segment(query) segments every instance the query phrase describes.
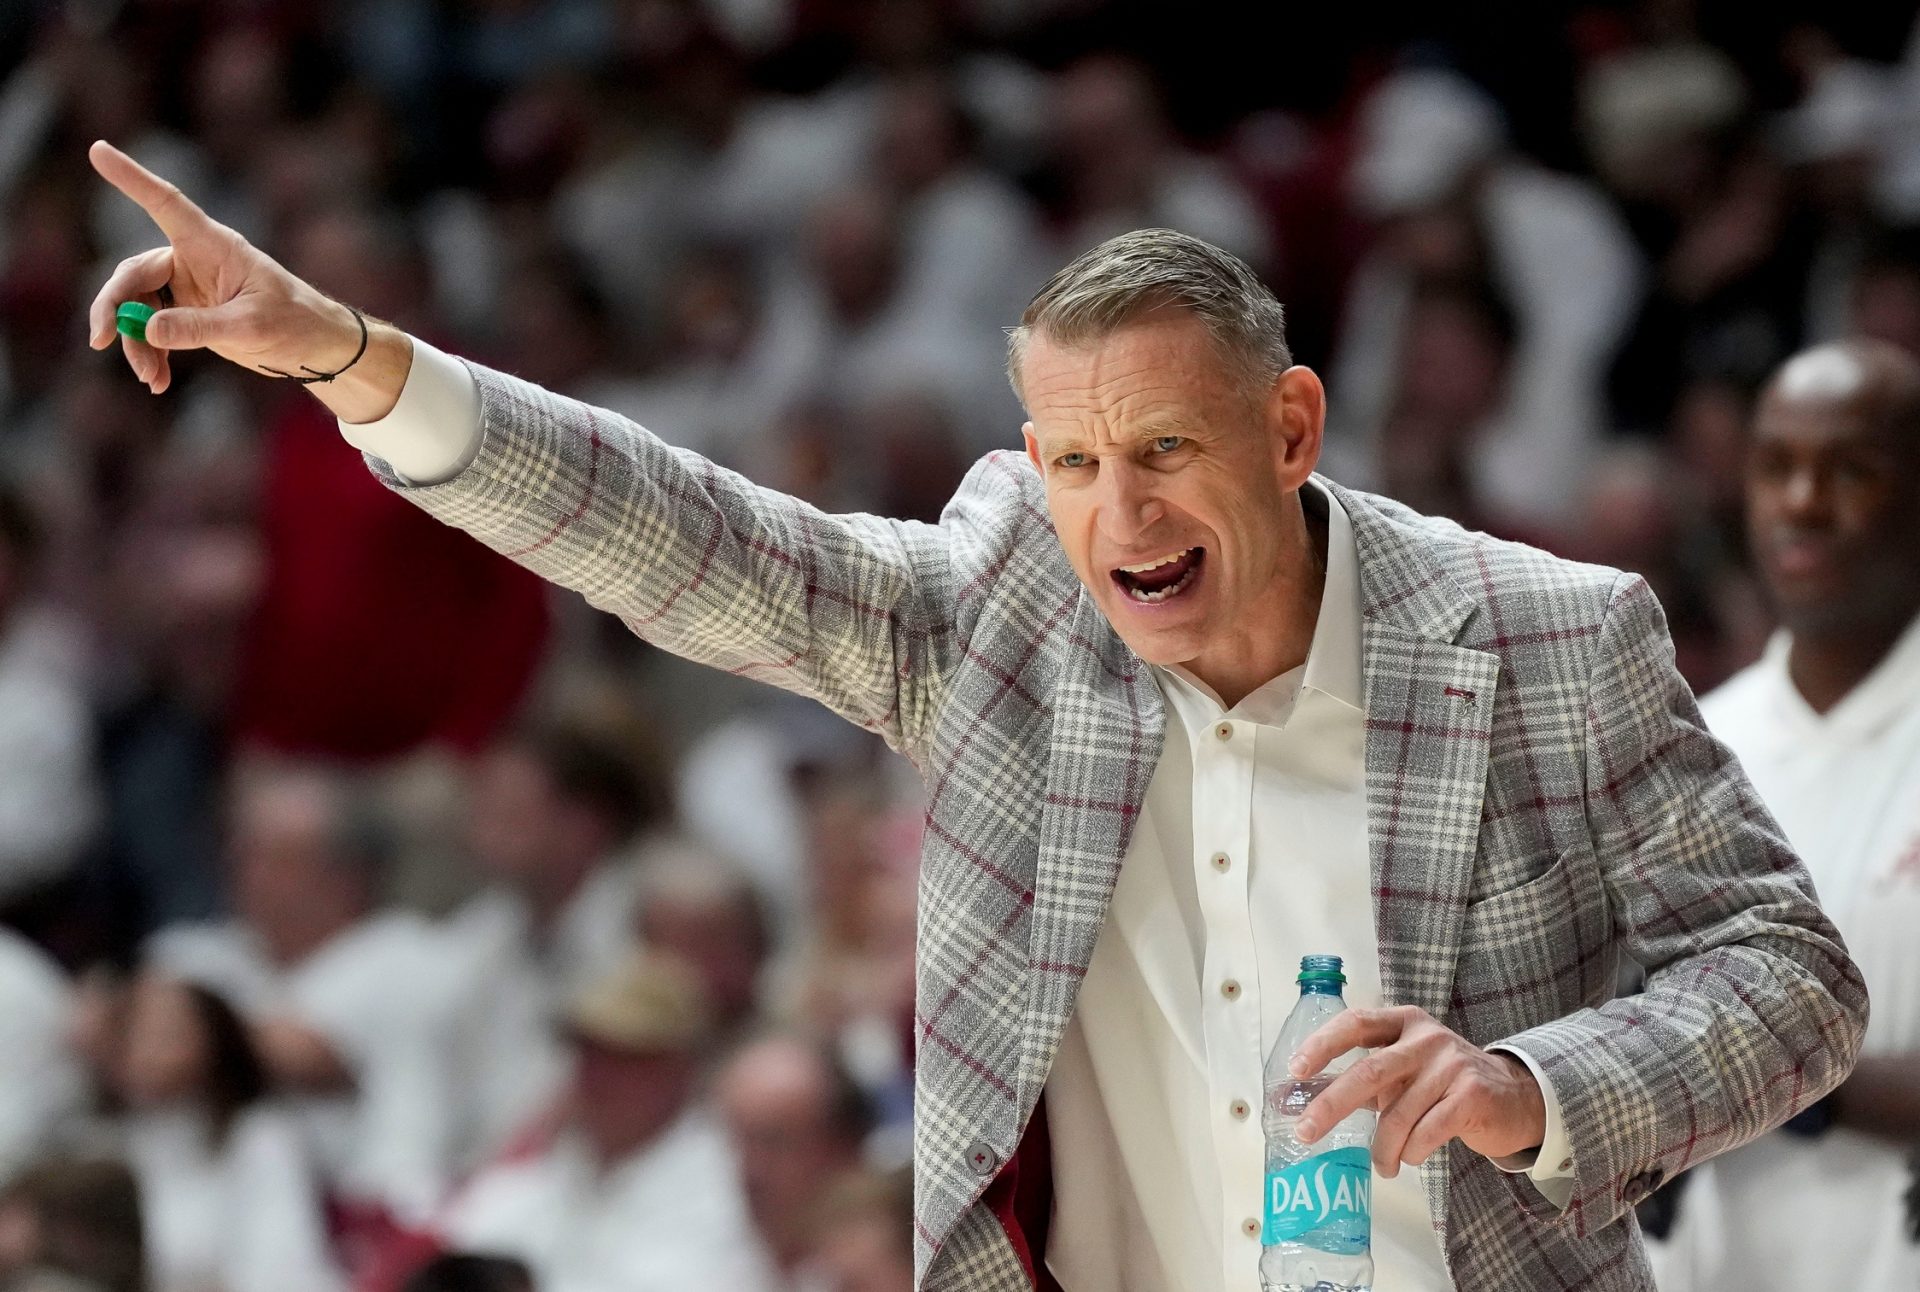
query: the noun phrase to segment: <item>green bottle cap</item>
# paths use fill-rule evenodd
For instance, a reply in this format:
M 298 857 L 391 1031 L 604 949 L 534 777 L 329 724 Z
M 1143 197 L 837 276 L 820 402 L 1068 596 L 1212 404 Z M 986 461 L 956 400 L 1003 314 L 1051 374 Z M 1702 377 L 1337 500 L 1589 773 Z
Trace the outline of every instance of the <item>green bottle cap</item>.
M 147 321 L 157 312 L 155 308 L 137 301 L 126 301 L 119 306 L 116 313 L 116 325 L 117 331 L 136 340 L 144 341 Z

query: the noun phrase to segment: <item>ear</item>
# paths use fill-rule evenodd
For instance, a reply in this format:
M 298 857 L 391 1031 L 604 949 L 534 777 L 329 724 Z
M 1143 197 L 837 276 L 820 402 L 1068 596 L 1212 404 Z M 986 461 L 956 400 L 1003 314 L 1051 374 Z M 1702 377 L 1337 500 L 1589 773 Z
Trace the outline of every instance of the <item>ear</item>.
M 1038 442 L 1035 433 L 1034 425 L 1030 420 L 1022 425 L 1022 434 L 1027 454 L 1035 467 L 1044 479 L 1045 471 L 1040 455 Z
M 1318 375 L 1303 365 L 1293 365 L 1278 375 L 1270 391 L 1264 411 L 1277 477 L 1284 490 L 1292 491 L 1303 487 L 1317 465 L 1323 447 L 1326 395 Z

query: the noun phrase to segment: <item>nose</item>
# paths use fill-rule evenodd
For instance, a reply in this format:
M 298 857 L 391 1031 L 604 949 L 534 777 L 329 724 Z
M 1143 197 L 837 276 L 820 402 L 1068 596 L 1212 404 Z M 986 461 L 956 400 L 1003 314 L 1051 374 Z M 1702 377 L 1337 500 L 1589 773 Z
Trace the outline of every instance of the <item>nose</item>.
M 1165 518 L 1165 505 L 1157 495 L 1151 473 L 1132 463 L 1117 462 L 1108 467 L 1103 467 L 1100 487 L 1104 491 L 1097 508 L 1098 523 L 1102 536 L 1117 547 L 1131 548 Z
M 1812 464 L 1799 464 L 1790 470 L 1784 482 L 1781 499 L 1784 512 L 1789 518 L 1802 525 L 1820 524 L 1829 518 L 1831 496 L 1827 472 Z

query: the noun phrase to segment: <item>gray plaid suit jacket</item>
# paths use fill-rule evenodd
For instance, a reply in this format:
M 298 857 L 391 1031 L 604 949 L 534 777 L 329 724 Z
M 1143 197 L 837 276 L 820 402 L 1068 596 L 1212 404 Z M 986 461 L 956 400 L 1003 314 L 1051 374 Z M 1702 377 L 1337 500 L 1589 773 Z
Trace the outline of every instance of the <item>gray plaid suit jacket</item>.
M 1574 1196 L 1564 1210 L 1456 1143 L 1426 1163 L 1422 1176 L 1455 1284 L 1466 1289 L 1650 1289 L 1632 1206 L 1667 1177 L 1767 1130 L 1836 1085 L 1852 1067 L 1867 1011 L 1864 986 L 1801 868 L 1730 754 L 1703 729 L 1654 599 L 1640 578 L 1563 561 L 1331 485 L 1351 516 L 1362 580 L 1370 853 L 1383 986 L 1390 1001 L 1419 1005 L 1477 1044 L 1507 1040 L 1539 1059 L 1560 1100 L 1574 1153 Z M 423 508 L 619 617 L 636 633 L 680 655 L 813 696 L 911 759 L 929 784 L 920 897 L 914 1172 L 918 1285 L 943 1292 L 999 1292 L 1032 1285 L 1018 1237 L 982 1197 L 1022 1139 L 1073 1005 L 1163 738 L 1158 689 L 1079 585 L 1050 526 L 1040 477 L 1019 453 L 997 452 L 974 466 L 937 526 L 825 513 L 727 472 L 614 416 L 474 365 L 485 423 L 477 460 L 447 484 L 409 488 L 376 458 L 372 470 Z M 1624 953 L 1647 969 L 1645 991 L 1616 999 L 1616 964 Z

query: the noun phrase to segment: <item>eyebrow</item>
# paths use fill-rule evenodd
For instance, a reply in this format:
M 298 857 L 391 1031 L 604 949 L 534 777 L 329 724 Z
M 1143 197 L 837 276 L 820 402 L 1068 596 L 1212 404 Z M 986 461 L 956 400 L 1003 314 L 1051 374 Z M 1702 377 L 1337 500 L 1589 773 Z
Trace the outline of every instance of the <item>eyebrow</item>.
M 1167 435 L 1191 436 L 1194 432 L 1182 421 L 1172 414 L 1148 414 L 1138 425 L 1128 440 L 1133 444 Z M 1049 457 L 1072 451 L 1084 451 L 1087 443 L 1085 436 L 1072 432 L 1057 432 L 1051 437 L 1045 434 L 1037 436 L 1043 454 Z

